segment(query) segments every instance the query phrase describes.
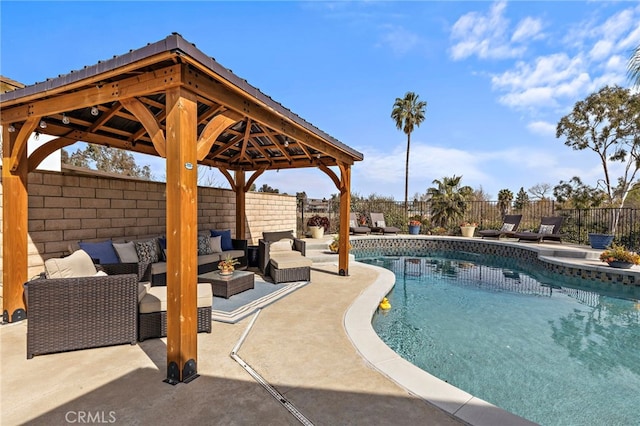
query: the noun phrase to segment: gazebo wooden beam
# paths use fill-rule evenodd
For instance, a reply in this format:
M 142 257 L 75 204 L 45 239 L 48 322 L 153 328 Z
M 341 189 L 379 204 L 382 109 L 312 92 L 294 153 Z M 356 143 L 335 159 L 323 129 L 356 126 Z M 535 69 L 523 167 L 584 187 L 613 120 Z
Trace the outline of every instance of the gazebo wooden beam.
M 169 67 L 101 86 L 97 86 L 75 92 L 62 94 L 38 101 L 4 110 L 0 120 L 3 125 L 23 121 L 32 116 L 40 117 L 52 115 L 68 111 L 95 106 L 100 104 L 114 102 L 124 98 L 136 97 L 155 92 L 162 92 L 170 88 L 180 86 L 180 74 L 182 70 L 181 65 L 174 65 Z
M 349 165 L 339 164 L 341 174 L 340 185 L 340 219 L 339 232 L 338 273 L 342 276 L 349 276 L 349 220 L 350 216 L 351 186 L 351 168 Z
M 18 138 L 28 138 L 28 134 L 11 133 L 5 125 L 2 130 L 3 142 L 3 165 L 2 169 L 3 191 L 2 196 L 3 202 L 2 217 L 3 247 L 3 322 L 16 322 L 26 318 L 26 308 L 23 296 L 23 283 L 27 282 L 28 260 L 28 194 L 27 185 L 28 165 L 26 149 L 15 149 L 22 144 L 26 145 L 26 139 L 22 141 Z M 14 156 L 9 155 L 14 151 L 18 153 Z
M 171 384 L 190 381 L 197 377 L 197 254 L 195 249 L 197 245 L 197 159 L 196 155 L 197 125 L 197 104 L 196 95 L 182 88 L 172 88 L 166 92 L 167 118 L 166 122 L 167 158 L 166 201 L 167 215 L 166 224 L 167 247 L 167 382 Z

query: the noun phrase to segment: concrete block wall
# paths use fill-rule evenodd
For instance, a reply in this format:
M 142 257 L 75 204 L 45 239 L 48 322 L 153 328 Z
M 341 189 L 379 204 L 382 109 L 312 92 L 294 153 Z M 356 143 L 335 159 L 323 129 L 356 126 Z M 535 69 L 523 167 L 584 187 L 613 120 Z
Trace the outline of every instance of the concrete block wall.
M 44 260 L 67 255 L 69 243 L 80 240 L 89 241 L 136 239 L 166 234 L 166 213 L 165 184 L 132 178 L 108 176 L 104 174 L 63 170 L 63 173 L 35 171 L 28 175 L 29 202 L 28 241 L 28 277 L 34 277 L 44 270 Z M 246 198 L 247 221 L 245 239 L 249 240 L 249 245 L 256 244 L 263 231 L 296 229 L 296 197 L 287 195 L 259 193 L 247 193 Z M 198 187 L 198 227 L 200 231 L 212 229 L 230 229 L 235 239 L 235 193 L 230 190 L 206 187 Z M 2 235 L 0 231 L 0 279 L 2 281 Z M 0 203 L 2 203 L 2 183 L 0 179 Z M 2 215 L 0 215 L 0 230 L 2 225 Z

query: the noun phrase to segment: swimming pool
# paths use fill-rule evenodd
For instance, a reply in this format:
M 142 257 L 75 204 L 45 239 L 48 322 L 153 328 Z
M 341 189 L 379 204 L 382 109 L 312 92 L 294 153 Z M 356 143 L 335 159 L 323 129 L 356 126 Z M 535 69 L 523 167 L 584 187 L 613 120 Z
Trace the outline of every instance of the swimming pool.
M 389 296 L 393 309 L 373 316 L 373 327 L 386 344 L 415 365 L 463 390 L 514 413 L 543 425 L 562 424 L 638 424 L 635 408 L 640 404 L 637 390 L 640 383 L 640 306 L 637 301 L 615 297 L 610 291 L 604 295 L 592 284 L 587 289 L 577 288 L 571 280 L 555 277 L 533 276 L 506 259 L 484 262 L 485 256 L 467 254 L 463 260 L 448 256 L 426 257 L 384 256 L 360 261 L 385 267 L 396 274 L 396 284 Z

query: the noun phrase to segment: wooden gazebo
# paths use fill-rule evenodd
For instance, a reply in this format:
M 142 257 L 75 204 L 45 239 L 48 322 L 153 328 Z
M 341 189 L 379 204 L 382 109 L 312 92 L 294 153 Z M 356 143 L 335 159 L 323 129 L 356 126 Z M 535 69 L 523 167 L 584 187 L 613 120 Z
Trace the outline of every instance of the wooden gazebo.
M 3 274 L 4 322 L 22 320 L 27 314 L 23 297 L 23 283 L 27 281 L 28 173 L 52 152 L 81 141 L 164 157 L 166 161 L 166 206 L 168 322 L 167 339 L 167 381 L 174 383 L 188 381 L 197 376 L 196 306 L 197 163 L 218 168 L 229 182 L 236 195 L 236 238 L 245 238 L 245 193 L 265 170 L 312 167 L 321 169 L 332 179 L 340 193 L 340 228 L 339 275 L 348 275 L 348 245 L 351 166 L 364 156 L 304 120 L 232 73 L 176 33 L 160 41 L 82 69 L 0 95 L 0 120 L 3 130 Z M 27 156 L 27 139 L 35 131 L 57 137 Z M 332 170 L 329 166 L 338 166 L 339 176 Z

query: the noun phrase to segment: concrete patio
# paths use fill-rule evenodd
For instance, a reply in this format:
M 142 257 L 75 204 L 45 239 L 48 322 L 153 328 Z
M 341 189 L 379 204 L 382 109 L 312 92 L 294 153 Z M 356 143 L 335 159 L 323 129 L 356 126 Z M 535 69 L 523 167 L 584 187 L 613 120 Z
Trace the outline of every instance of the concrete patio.
M 125 424 L 299 424 L 295 417 L 261 387 L 229 355 L 249 324 L 250 317 L 236 324 L 213 323 L 212 334 L 198 334 L 199 378 L 190 383 L 171 386 L 162 382 L 166 375 L 166 339 L 152 339 L 133 346 L 125 345 L 26 358 L 26 322 L 3 325 L 0 329 L 2 364 L 0 373 L 2 396 L 2 424 L 63 424 L 76 421 L 82 415 L 101 416 L 106 421 Z M 344 313 L 352 302 L 377 276 L 371 269 L 354 263 L 349 277 L 337 277 L 334 264 L 319 265 L 312 272 L 312 283 L 262 310 L 238 354 L 315 424 L 390 424 L 402 419 L 408 423 L 451 425 L 461 423 L 445 412 L 415 397 L 369 366 L 352 345 L 343 328 Z

